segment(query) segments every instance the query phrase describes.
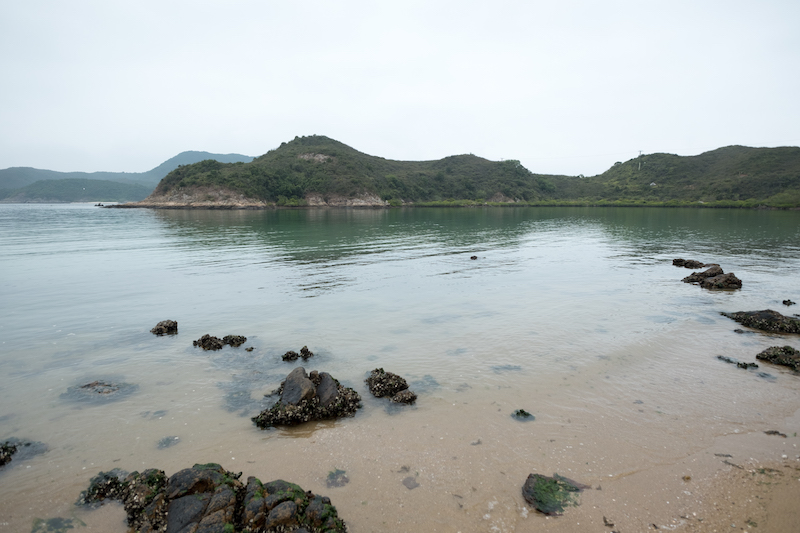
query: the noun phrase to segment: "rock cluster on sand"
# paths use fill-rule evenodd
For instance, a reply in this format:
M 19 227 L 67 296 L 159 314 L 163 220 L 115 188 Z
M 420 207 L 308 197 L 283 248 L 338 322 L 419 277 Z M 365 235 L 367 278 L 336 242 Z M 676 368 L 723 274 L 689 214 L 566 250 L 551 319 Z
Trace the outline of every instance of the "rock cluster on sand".
M 302 347 L 299 354 L 297 352 L 290 350 L 285 353 L 282 357 L 282 361 L 294 361 L 301 357 L 304 361 L 307 360 L 315 354 L 309 350 L 307 346 Z
M 313 371 L 308 375 L 303 367 L 296 367 L 287 377 L 275 393 L 280 395 L 278 402 L 252 419 L 257 426 L 264 429 L 277 425 L 294 425 L 314 420 L 331 419 L 347 416 L 352 416 L 361 405 L 361 398 L 355 390 L 344 387 L 328 373 Z
M 745 326 L 755 329 L 778 333 L 800 333 L 800 319 L 785 316 L 775 311 L 768 309 L 767 310 L 744 312 L 727 313 L 723 312 L 721 314 Z
M 193 346 L 200 347 L 204 350 L 218 350 L 223 348 L 227 344 L 233 347 L 237 347 L 245 343 L 247 339 L 245 336 L 237 335 L 228 335 L 220 339 L 217 337 L 205 334 L 200 339 L 193 341 Z
M 165 531 L 169 533 L 226 533 L 245 532 L 258 533 L 291 531 L 310 533 L 345 533 L 347 528 L 328 498 L 304 491 L 296 485 L 279 479 L 265 484 L 254 477 L 249 477 L 245 486 L 239 479 L 242 473 L 233 474 L 214 462 L 182 470 L 167 478 L 162 470 L 153 469 L 127 474 L 119 470 L 101 472 L 91 480 L 89 488 L 79 498 L 78 504 L 87 505 L 108 499 L 122 502 L 127 515 L 128 527 L 140 533 L 152 533 Z
M 799 351 L 789 346 L 780 347 L 776 346 L 767 349 L 756 355 L 756 358 L 773 364 L 786 366 L 796 371 L 800 371 L 800 351 Z
M 178 325 L 177 321 L 169 320 L 165 320 L 160 322 L 153 328 L 149 331 L 158 336 L 178 334 Z
M 417 398 L 416 394 L 408 389 L 408 384 L 405 379 L 398 375 L 386 371 L 382 368 L 378 368 L 373 370 L 365 380 L 371 393 L 377 398 L 390 397 L 392 402 L 409 404 L 413 403 Z

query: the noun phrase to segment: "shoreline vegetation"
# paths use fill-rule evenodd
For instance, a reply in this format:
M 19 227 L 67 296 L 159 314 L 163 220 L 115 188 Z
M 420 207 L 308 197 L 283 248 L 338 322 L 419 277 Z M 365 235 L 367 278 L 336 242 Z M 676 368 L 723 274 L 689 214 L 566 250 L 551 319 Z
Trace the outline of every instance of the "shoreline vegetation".
M 106 202 L 140 200 L 115 207 L 251 209 L 319 207 L 352 207 L 375 208 L 408 207 L 549 206 L 682 207 L 800 209 L 800 147 L 755 148 L 740 146 L 728 146 L 695 156 L 681 156 L 663 153 L 643 154 L 624 162 L 615 162 L 607 171 L 595 176 L 548 175 L 531 172 L 517 160 L 491 161 L 472 154 L 455 155 L 432 161 L 396 161 L 366 154 L 325 136 L 311 135 L 294 139 L 250 161 L 225 162 L 212 158 L 177 166 L 163 177 L 146 198 L 98 197 L 91 200 Z M 62 192 L 76 184 L 68 179 L 37 183 L 35 198 L 0 193 L 0 202 L 45 201 L 57 182 Z M 69 201 L 65 196 L 52 193 L 51 197 Z

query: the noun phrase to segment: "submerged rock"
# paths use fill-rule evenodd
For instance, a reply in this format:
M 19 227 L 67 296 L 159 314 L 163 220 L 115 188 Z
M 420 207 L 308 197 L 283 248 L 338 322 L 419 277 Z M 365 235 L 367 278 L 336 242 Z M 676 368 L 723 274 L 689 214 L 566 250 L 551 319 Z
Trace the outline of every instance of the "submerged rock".
M 408 384 L 406 380 L 400 376 L 390 372 L 386 372 L 383 368 L 377 368 L 372 371 L 365 381 L 371 393 L 378 398 L 389 396 L 394 403 L 401 403 L 412 404 L 418 396 L 408 389 Z
M 756 358 L 773 364 L 786 366 L 796 371 L 800 371 L 800 351 L 797 350 L 789 346 L 777 347 L 778 346 L 768 348 L 755 356 Z
M 686 260 L 679 258 L 673 260 L 673 266 L 683 267 L 691 269 L 705 268 L 703 267 L 708 266 L 703 263 L 695 260 Z
M 329 498 L 306 492 L 297 485 L 281 480 L 277 480 L 264 484 L 255 477 L 249 477 L 245 486 L 239 479 L 242 473 L 235 474 L 214 463 L 208 463 L 181 470 L 168 479 L 163 471 L 154 469 L 128 474 L 118 470 L 100 473 L 91 480 L 89 488 L 81 494 L 78 505 L 90 505 L 108 499 L 123 502 L 129 527 L 142 533 L 154 533 L 158 531 L 219 533 L 305 531 L 312 533 L 344 533 L 347 529 Z
M 549 477 L 538 474 L 530 474 L 522 488 L 522 494 L 527 502 L 540 512 L 547 515 L 562 515 L 566 507 L 578 505 L 578 492 L 591 487 L 576 482 L 557 474 Z
M 717 358 L 722 361 L 730 364 L 734 364 L 738 367 L 744 369 L 754 368 L 758 368 L 758 365 L 756 363 L 752 363 L 742 362 L 732 358 L 718 354 Z
M 787 317 L 775 311 L 767 309 L 759 311 L 726 313 L 722 312 L 721 314 L 745 326 L 759 330 L 780 333 L 800 333 L 800 322 L 797 318 Z
M 327 477 L 326 484 L 327 488 L 341 487 L 349 483 L 349 479 L 345 471 L 338 468 L 334 470 L 329 472 Z
M 121 382 L 115 382 L 110 380 L 100 379 L 81 385 L 76 385 L 68 388 L 66 392 L 60 395 L 61 399 L 83 402 L 103 403 L 122 399 L 132 394 L 138 390 L 139 385 Z
M 728 273 L 706 278 L 700 281 L 700 287 L 708 289 L 740 289 L 742 286 L 742 281 L 733 274 L 735 273 Z
M 247 339 L 246 337 L 238 335 L 228 335 L 220 339 L 217 337 L 205 334 L 200 339 L 193 341 L 193 346 L 200 347 L 204 350 L 209 350 L 213 351 L 222 349 L 227 343 L 233 347 L 237 347 L 245 343 Z
M 21 440 L 13 437 L 0 443 L 0 467 L 4 466 L 13 460 L 18 461 L 24 461 L 36 455 L 44 453 L 49 449 L 45 443 Z
M 178 325 L 177 321 L 170 320 L 166 320 L 160 322 L 153 328 L 149 331 L 158 336 L 178 334 Z
M 357 409 L 361 407 L 361 398 L 353 389 L 344 387 L 328 373 L 313 371 L 308 375 L 303 367 L 297 367 L 287 377 L 275 393 L 281 396 L 278 402 L 251 419 L 257 426 L 264 429 L 278 425 L 295 425 L 314 420 L 331 419 L 354 415 Z

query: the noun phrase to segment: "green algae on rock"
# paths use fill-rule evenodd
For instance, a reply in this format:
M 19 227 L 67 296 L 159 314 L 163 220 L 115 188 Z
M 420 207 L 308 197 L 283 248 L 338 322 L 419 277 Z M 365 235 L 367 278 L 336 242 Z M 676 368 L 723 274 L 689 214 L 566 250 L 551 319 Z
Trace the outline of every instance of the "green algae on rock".
M 527 502 L 540 512 L 547 515 L 562 515 L 566 507 L 578 505 L 578 492 L 591 487 L 576 482 L 557 474 L 550 477 L 532 473 L 528 477 L 522 489 L 523 496 Z

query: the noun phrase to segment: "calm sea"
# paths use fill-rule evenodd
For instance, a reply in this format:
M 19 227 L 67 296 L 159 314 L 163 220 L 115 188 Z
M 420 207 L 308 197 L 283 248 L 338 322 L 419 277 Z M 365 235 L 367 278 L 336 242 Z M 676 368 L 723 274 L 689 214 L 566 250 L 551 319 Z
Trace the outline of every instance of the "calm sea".
M 800 337 L 733 333 L 738 326 L 719 312 L 771 308 L 791 315 L 781 300 L 800 301 L 800 212 L 640 208 L 528 208 L 230 211 L 107 209 L 81 205 L 0 205 L 0 440 L 12 437 L 46 443 L 48 452 L 10 463 L 0 474 L 0 531 L 30 531 L 36 518 L 64 517 L 90 525 L 97 515 L 73 507 L 78 494 L 98 470 L 161 468 L 169 474 L 195 463 L 215 462 L 265 481 L 282 477 L 331 498 L 352 531 L 534 531 L 534 517 L 526 517 L 518 490 L 529 472 L 558 472 L 590 483 L 685 456 L 724 434 L 768 429 L 800 408 L 798 377 L 769 364 L 748 372 L 717 360 L 719 354 L 748 362 L 769 345 L 800 346 Z M 364 406 L 354 418 L 262 432 L 249 421 L 264 405 L 264 399 L 297 364 L 327 372 L 363 395 Z M 377 366 L 406 377 L 420 397 L 415 406 L 396 409 L 370 396 L 362 380 Z M 676 257 L 716 263 L 744 281 L 742 290 L 711 292 L 680 281 L 692 271 L 671 266 Z M 131 394 L 114 402 L 84 403 L 70 398 L 68 388 L 101 379 L 134 385 Z M 205 353 L 191 342 L 205 334 L 247 336 L 244 346 Z M 159 338 L 148 331 L 165 318 L 179 321 L 179 335 Z M 283 363 L 280 355 L 306 346 L 317 355 L 306 363 Z M 326 488 L 326 475 L 336 468 L 346 470 L 350 483 L 340 488 Z M 126 531 L 119 508 L 102 522 L 111 531 Z M 536 415 L 535 421 L 520 423 L 509 416 L 520 407 Z M 411 491 L 400 482 L 413 475 L 420 486 Z

